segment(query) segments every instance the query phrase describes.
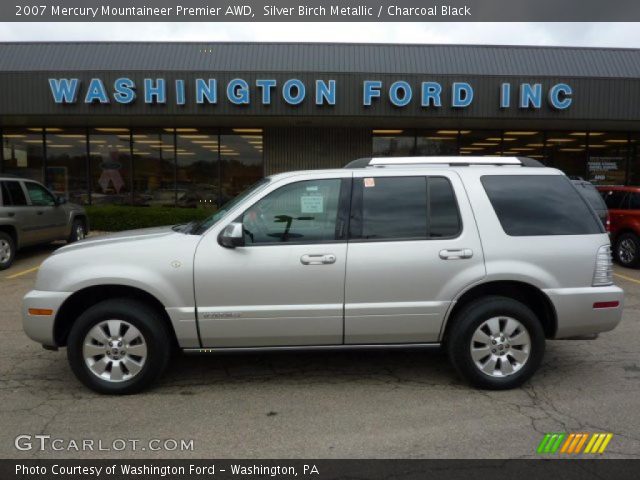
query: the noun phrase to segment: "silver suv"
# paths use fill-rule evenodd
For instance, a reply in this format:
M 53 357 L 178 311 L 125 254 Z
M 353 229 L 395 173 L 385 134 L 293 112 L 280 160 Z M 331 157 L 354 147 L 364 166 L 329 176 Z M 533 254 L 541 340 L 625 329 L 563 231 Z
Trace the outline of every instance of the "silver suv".
M 88 223 L 86 214 L 82 206 L 66 203 L 65 197 L 55 197 L 47 188 L 35 181 L 0 175 L 0 271 L 9 268 L 13 262 L 16 252 L 23 247 L 39 244 L 49 243 L 56 240 L 65 240 L 72 242 L 83 239 L 88 231 Z
M 444 346 L 462 377 L 480 388 L 503 389 L 519 386 L 533 374 L 542 361 L 546 339 L 586 337 L 615 328 L 622 318 L 623 290 L 613 285 L 609 238 L 597 216 L 563 172 L 544 167 L 535 160 L 512 157 L 363 158 L 342 169 L 294 172 L 266 177 L 204 222 L 120 233 L 60 248 L 40 266 L 35 289 L 24 298 L 24 329 L 30 337 L 48 347 L 67 346 L 68 359 L 75 374 L 86 386 L 103 393 L 133 393 L 154 382 L 166 367 L 174 344 L 185 352 L 202 353 L 316 349 L 340 349 Z

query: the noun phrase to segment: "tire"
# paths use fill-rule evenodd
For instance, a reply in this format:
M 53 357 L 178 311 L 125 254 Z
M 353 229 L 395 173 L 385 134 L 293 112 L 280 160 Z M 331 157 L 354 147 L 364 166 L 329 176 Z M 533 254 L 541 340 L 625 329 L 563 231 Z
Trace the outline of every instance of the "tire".
M 72 326 L 67 343 L 67 357 L 72 370 L 76 376 L 84 385 L 97 392 L 105 394 L 132 394 L 147 388 L 159 378 L 167 367 L 171 353 L 171 334 L 167 323 L 156 311 L 140 301 L 124 298 L 119 298 L 100 302 L 83 312 Z M 108 341 L 115 347 L 106 353 Z M 102 376 L 95 372 L 102 371 Z M 118 337 L 122 343 L 118 345 Z
M 640 239 L 636 234 L 628 232 L 622 234 L 616 239 L 614 253 L 616 259 L 622 266 L 630 268 L 638 268 L 640 265 Z
M 86 234 L 86 230 L 85 225 L 83 220 L 79 218 L 75 218 L 73 222 L 70 235 L 67 240 L 68 243 L 72 243 L 76 242 L 85 238 Z
M 0 232 L 0 270 L 4 270 L 9 268 L 12 264 L 15 258 L 16 251 L 16 247 L 15 242 L 12 237 L 8 234 L 4 232 Z
M 520 386 L 532 376 L 539 367 L 544 356 L 545 344 L 545 336 L 541 323 L 534 313 L 525 305 L 511 298 L 499 296 L 488 296 L 479 299 L 466 306 L 452 319 L 453 323 L 447 339 L 447 348 L 451 362 L 461 376 L 472 385 L 483 389 L 498 390 L 510 389 Z M 502 337 L 498 336 L 500 332 L 504 333 Z M 494 337 L 496 343 L 491 342 Z

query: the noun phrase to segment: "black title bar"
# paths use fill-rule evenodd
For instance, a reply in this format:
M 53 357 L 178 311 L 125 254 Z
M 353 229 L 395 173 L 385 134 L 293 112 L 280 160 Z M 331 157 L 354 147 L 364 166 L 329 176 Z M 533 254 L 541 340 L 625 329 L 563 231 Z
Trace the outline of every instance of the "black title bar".
M 171 479 L 220 480 L 244 478 L 307 479 L 311 480 L 346 479 L 364 479 L 469 480 L 494 480 L 498 478 L 528 480 L 547 478 L 569 480 L 636 479 L 640 460 L 543 460 L 295 460 L 155 460 L 28 460 L 0 460 L 0 476 L 3 480 L 96 479 L 122 480 L 134 478 L 141 480 Z

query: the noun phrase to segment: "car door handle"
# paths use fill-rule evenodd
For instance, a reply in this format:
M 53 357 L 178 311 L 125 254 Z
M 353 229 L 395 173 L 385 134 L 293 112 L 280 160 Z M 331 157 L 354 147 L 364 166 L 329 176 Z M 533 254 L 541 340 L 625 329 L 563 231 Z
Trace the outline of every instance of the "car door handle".
M 8 212 L 7 215 L 9 217 L 13 217 L 15 216 L 15 212 Z
M 313 265 L 332 264 L 336 262 L 336 256 L 332 254 L 305 254 L 300 257 L 300 260 L 303 265 Z
M 466 249 L 445 249 L 440 251 L 439 254 L 440 258 L 444 260 L 452 260 L 467 259 L 473 257 L 473 251 L 470 249 L 464 248 Z
M 36 214 L 38 215 L 42 215 L 45 213 L 42 211 L 37 211 Z

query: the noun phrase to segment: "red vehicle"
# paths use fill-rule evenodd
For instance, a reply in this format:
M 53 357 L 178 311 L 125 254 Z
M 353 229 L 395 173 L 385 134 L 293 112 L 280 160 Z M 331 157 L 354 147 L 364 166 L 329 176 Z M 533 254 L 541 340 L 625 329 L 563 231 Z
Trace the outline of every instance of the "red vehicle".
M 614 259 L 624 266 L 635 268 L 640 267 L 640 187 L 628 186 L 597 186 L 609 210 L 611 239 Z

